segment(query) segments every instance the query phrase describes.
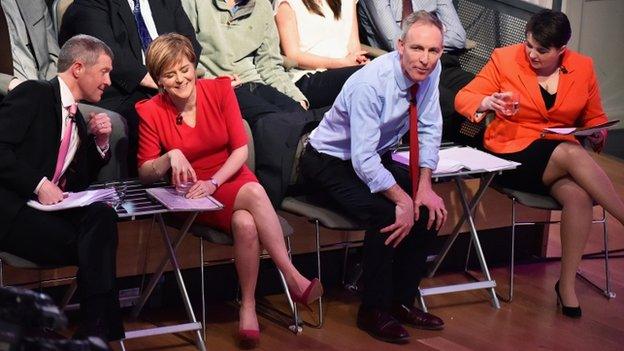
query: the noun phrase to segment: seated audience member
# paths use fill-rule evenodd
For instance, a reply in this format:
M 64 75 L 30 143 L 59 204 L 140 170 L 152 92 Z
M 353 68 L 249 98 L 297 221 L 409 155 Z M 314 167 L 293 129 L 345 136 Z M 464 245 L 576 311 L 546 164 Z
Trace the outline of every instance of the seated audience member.
M 136 107 L 140 117 L 139 132 L 140 136 L 138 159 L 140 180 L 148 183 L 162 178 L 167 172 L 171 171 L 171 182 L 177 186 L 186 182 L 192 183 L 185 197 L 196 198 L 211 195 L 225 205 L 223 210 L 200 214 L 196 220 L 232 234 L 234 238 L 235 263 L 239 277 L 242 295 L 240 314 L 239 336 L 242 343 L 255 345 L 260 341 L 254 294 L 258 272 L 260 244 L 266 249 L 279 269 L 283 272 L 294 301 L 307 305 L 322 295 L 322 287 L 318 279 L 310 281 L 298 272 L 289 259 L 278 218 L 263 188 L 245 164 L 248 154 L 247 137 L 229 77 L 195 80 L 195 65 L 196 57 L 189 40 L 179 34 L 166 34 L 154 40 L 147 53 L 147 66 L 162 92 L 149 100 L 138 102 Z
M 526 26 L 526 42 L 494 50 L 490 60 L 474 80 L 457 94 L 455 105 L 458 111 L 472 121 L 479 122 L 489 111 L 497 114 L 485 131 L 484 147 L 497 156 L 522 163 L 515 171 L 506 172 L 496 180 L 503 186 L 534 193 L 553 196 L 563 207 L 561 221 L 562 256 L 560 277 L 555 288 L 564 316 L 577 318 L 581 316 L 581 309 L 575 291 L 575 276 L 591 226 L 594 200 L 601 205 L 620 222 L 624 224 L 624 204 L 615 191 L 612 184 L 604 172 L 572 135 L 544 134 L 544 128 L 565 126 L 576 127 L 593 126 L 607 121 L 601 102 L 598 84 L 591 59 L 567 48 L 566 45 L 571 35 L 571 27 L 565 13 L 545 10 L 532 16 Z M 605 142 L 606 129 L 589 137 L 589 142 L 595 151 L 600 151 Z M 510 97 L 515 91 L 519 96 L 519 106 L 513 106 Z
M 136 102 L 154 95 L 157 91 L 157 85 L 149 75 L 145 66 L 145 53 L 150 42 L 161 34 L 176 32 L 189 37 L 197 54 L 202 51 L 195 38 L 194 31 L 178 0 L 75 0 L 68 8 L 63 17 L 59 35 L 59 40 L 61 44 L 77 33 L 91 35 L 105 42 L 115 53 L 114 69 L 111 73 L 112 84 L 105 91 L 99 106 L 118 112 L 127 119 L 129 139 L 128 154 L 128 168 L 131 175 L 136 175 L 136 152 L 138 133 L 138 117 L 134 108 Z
M 16 0 L 0 0 L 0 15 L 6 19 L 7 31 L 10 43 L 12 62 L 12 72 L 0 73 L 0 95 L 5 95 L 22 82 L 31 79 L 49 80 L 55 77 L 57 72 L 57 64 L 59 48 L 52 24 L 51 17 L 43 0 L 20 1 Z
M 58 61 L 58 77 L 48 81 L 27 81 L 20 84 L 8 94 L 0 106 L 0 246 L 3 250 L 43 265 L 77 265 L 78 295 L 80 299 L 80 313 L 82 321 L 74 337 L 79 338 L 97 336 L 109 341 L 125 338 L 115 283 L 116 276 L 117 216 L 112 208 L 102 203 L 95 203 L 88 206 L 51 212 L 41 211 L 27 205 L 27 201 L 34 198 L 45 206 L 63 201 L 63 191 L 80 191 L 86 188 L 109 158 L 110 119 L 104 114 L 95 115 L 86 125 L 75 105 L 80 99 L 95 103 L 100 99 L 103 91 L 110 83 L 109 73 L 112 68 L 112 52 L 102 41 L 89 36 L 81 35 L 68 40 L 60 51 Z
M 325 193 L 347 213 L 366 225 L 364 242 L 362 303 L 358 311 L 357 326 L 382 341 L 399 343 L 406 342 L 410 335 L 398 321 L 423 329 L 443 329 L 443 320 L 414 307 L 418 286 L 426 267 L 427 248 L 446 219 L 447 213 L 442 199 L 432 190 L 431 179 L 432 172 L 437 166 L 442 127 L 437 88 L 441 69 L 437 63 L 442 51 L 442 23 L 436 18 L 423 10 L 409 15 L 404 22 L 402 35 L 398 40 L 397 51 L 379 57 L 356 72 L 345 84 L 334 104 L 311 134 L 309 143 L 300 160 L 301 173 L 308 184 Z M 409 128 L 412 159 L 409 171 L 393 163 L 390 152 Z
M 253 133 L 256 150 L 256 173 L 274 205 L 279 205 L 288 186 L 295 152 L 300 135 L 304 132 L 310 123 L 316 123 L 323 116 L 315 111 L 306 111 L 308 101 L 284 70 L 282 58 L 279 49 L 279 41 L 271 4 L 268 0 L 216 0 L 212 1 L 194 0 L 182 0 L 182 4 L 190 19 L 203 50 L 199 59 L 198 67 L 206 69 L 206 77 L 231 76 L 235 87 L 235 93 L 243 119 L 248 121 Z
M 275 19 L 279 34 L 282 50 L 287 57 L 297 62 L 298 67 L 289 70 L 294 82 L 308 99 L 311 107 L 315 108 L 332 105 L 345 81 L 364 64 L 368 62 L 365 51 L 361 51 L 358 29 L 356 10 L 356 0 L 323 0 L 319 1 L 311 0 L 279 0 L 275 2 L 276 14 Z
M 403 18 L 414 11 L 423 10 L 433 13 L 440 19 L 444 26 L 444 53 L 441 57 L 442 71 L 440 78 L 440 102 L 443 119 L 443 139 L 462 143 L 467 141 L 459 133 L 462 117 L 454 110 L 454 100 L 457 92 L 474 78 L 473 74 L 466 71 L 461 68 L 458 55 L 465 49 L 466 41 L 466 34 L 451 0 L 423 0 L 419 1 L 411 0 L 360 0 L 358 11 L 359 16 L 366 38 L 370 45 L 389 51 L 396 49 L 396 40 L 401 32 L 400 24 Z M 404 7 L 403 3 L 409 5 Z

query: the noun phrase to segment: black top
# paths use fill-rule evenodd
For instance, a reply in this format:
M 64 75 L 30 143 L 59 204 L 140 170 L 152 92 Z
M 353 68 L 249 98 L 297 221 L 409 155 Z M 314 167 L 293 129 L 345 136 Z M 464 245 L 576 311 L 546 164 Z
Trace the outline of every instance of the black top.
M 540 85 L 540 91 L 545 104 L 547 110 L 548 110 L 554 105 L 556 98 L 557 93 L 551 94 L 545 89 Z

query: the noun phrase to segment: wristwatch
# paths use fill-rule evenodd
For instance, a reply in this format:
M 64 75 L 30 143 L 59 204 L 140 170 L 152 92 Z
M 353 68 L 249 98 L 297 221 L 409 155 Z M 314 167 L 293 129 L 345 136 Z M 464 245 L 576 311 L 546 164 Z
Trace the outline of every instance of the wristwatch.
M 219 187 L 219 183 L 213 178 L 211 178 L 210 177 L 209 182 L 215 186 L 215 189 Z

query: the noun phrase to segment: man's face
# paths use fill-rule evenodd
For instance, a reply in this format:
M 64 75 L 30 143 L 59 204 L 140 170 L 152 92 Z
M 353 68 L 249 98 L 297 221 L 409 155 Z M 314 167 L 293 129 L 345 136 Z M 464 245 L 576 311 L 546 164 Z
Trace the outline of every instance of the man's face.
M 401 67 L 404 73 L 414 82 L 418 82 L 422 81 L 428 77 L 435 67 L 443 51 L 443 37 L 441 31 L 435 25 L 416 23 L 410 27 L 404 40 L 399 39 L 397 47 L 399 54 Z
M 101 98 L 104 91 L 107 87 L 111 85 L 110 72 L 112 69 L 112 60 L 108 55 L 101 53 L 94 65 L 87 66 L 80 62 L 75 63 L 81 65 L 76 72 L 78 86 L 83 99 L 92 102 L 98 102 Z

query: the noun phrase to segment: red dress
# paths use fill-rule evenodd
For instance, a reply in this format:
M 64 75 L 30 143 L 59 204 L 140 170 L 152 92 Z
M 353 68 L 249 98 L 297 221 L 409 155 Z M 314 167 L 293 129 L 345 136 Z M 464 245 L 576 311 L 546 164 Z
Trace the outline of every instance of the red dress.
M 190 127 L 186 123 L 176 124 L 177 109 L 165 94 L 158 94 L 150 99 L 138 102 L 135 107 L 140 117 L 139 128 L 138 167 L 150 160 L 158 158 L 162 153 L 176 148 L 182 151 L 195 171 L 199 180 L 208 180 L 221 168 L 233 150 L 247 144 L 247 137 L 236 98 L 228 78 L 209 79 L 196 80 L 196 127 Z M 227 232 L 231 233 L 231 221 L 234 203 L 239 190 L 247 182 L 257 182 L 257 177 L 244 165 L 211 195 L 224 205 L 224 210 L 202 213 L 196 218 L 200 222 Z

